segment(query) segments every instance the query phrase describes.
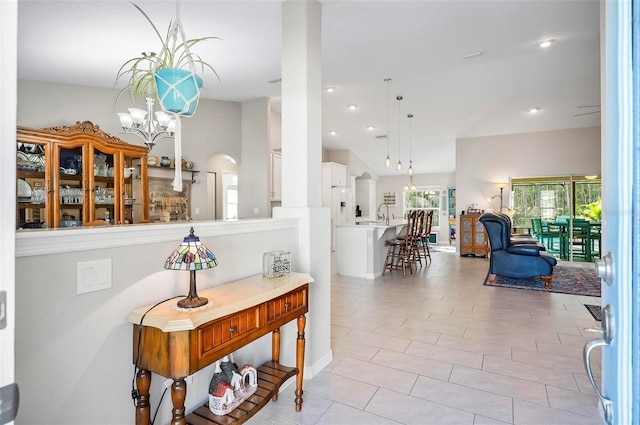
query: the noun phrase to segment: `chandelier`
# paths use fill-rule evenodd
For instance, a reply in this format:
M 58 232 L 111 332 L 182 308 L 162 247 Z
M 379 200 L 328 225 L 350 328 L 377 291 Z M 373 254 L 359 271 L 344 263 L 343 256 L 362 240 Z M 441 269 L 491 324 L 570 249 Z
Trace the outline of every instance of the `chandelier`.
M 171 115 L 162 111 L 156 111 L 154 120 L 154 98 L 147 95 L 146 100 L 147 110 L 135 108 L 128 108 L 129 113 L 118 113 L 123 130 L 125 134 L 133 134 L 141 138 L 150 151 L 159 139 L 168 138 L 173 138 L 175 133 L 176 121 Z
M 417 190 L 417 186 L 414 183 L 413 179 L 413 175 L 410 175 L 409 177 L 410 181 L 409 183 L 404 185 L 403 187 L 404 191 L 413 190 Z

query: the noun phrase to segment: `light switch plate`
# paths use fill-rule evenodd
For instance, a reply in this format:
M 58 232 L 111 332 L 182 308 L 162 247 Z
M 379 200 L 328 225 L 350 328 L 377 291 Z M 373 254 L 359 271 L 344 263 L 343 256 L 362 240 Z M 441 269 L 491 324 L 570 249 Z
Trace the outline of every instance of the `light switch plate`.
M 110 258 L 109 259 L 105 259 L 80 262 L 77 263 L 77 295 L 112 288 L 112 262 Z

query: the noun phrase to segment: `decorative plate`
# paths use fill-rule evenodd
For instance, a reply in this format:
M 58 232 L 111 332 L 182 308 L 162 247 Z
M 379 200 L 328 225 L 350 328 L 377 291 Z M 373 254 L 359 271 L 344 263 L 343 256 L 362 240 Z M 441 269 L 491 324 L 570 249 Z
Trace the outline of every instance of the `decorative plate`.
M 31 198 L 32 192 L 31 185 L 30 187 L 29 183 L 24 180 L 18 178 L 17 183 L 18 181 L 18 186 L 17 190 L 19 199 L 20 198 Z

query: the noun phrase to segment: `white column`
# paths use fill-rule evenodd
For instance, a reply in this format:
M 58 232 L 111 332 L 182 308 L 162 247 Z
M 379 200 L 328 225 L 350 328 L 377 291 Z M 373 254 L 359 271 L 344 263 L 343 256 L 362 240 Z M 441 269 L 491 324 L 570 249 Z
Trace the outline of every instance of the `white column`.
M 283 185 L 282 207 L 318 207 L 322 205 L 322 185 L 321 95 L 321 6 L 317 1 L 291 0 L 283 2 L 282 57 L 282 119 L 283 181 L 290 184 Z
M 310 308 L 307 316 L 305 378 L 310 378 L 332 361 L 330 342 L 330 210 L 322 206 L 321 184 L 322 180 L 321 107 L 321 4 L 314 0 L 289 0 L 283 2 L 282 17 L 283 21 L 282 40 L 282 207 L 274 209 L 273 217 L 295 217 L 300 219 L 299 244 L 298 258 L 292 259 L 294 270 L 309 273 L 316 281 L 310 285 Z

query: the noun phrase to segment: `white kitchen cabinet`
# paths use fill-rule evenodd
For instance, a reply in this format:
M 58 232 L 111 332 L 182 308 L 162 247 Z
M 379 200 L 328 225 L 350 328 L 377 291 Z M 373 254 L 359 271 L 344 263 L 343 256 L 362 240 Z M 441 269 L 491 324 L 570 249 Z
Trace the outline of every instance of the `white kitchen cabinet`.
M 322 192 L 323 206 L 331 206 L 332 199 L 331 190 L 334 187 L 347 187 L 347 166 L 338 163 L 330 162 L 322 162 L 323 177 Z
M 356 181 L 356 201 L 360 208 L 363 219 L 375 221 L 377 220 L 376 187 L 376 181 L 373 179 L 366 179 L 358 178 Z
M 323 181 L 329 182 L 329 186 L 334 187 L 332 186 L 347 187 L 347 168 L 345 165 L 331 162 L 324 162 L 323 165 Z
M 273 201 L 281 201 L 282 197 L 282 157 L 280 153 L 273 152 L 271 155 L 271 186 L 270 199 Z

